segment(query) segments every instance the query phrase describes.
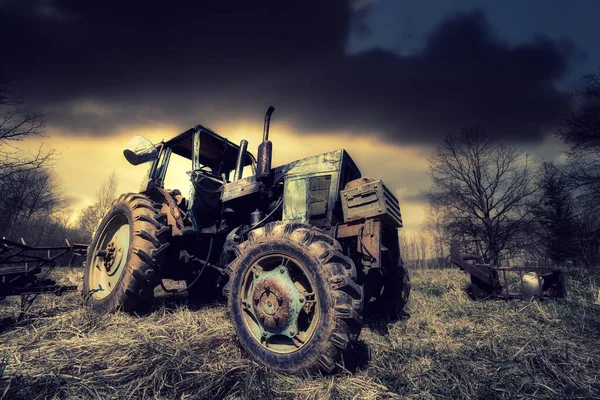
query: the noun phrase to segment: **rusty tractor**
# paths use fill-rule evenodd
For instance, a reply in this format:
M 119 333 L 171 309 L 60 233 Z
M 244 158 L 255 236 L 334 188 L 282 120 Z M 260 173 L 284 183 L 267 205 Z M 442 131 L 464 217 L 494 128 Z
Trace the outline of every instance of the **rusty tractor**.
M 150 163 L 148 174 L 139 193 L 127 193 L 118 198 L 100 222 L 90 244 L 84 275 L 84 295 L 90 308 L 106 312 L 119 309 L 129 312 L 144 312 L 152 306 L 155 287 L 165 279 L 185 281 L 190 301 L 201 302 L 225 296 L 230 317 L 241 345 L 252 359 L 275 370 L 291 373 L 319 370 L 333 371 L 343 352 L 358 339 L 364 314 L 398 315 L 406 304 L 410 289 L 409 276 L 401 260 L 397 232 L 402 225 L 399 202 L 381 181 L 364 177 L 346 151 L 338 150 L 305 158 L 272 169 L 272 142 L 268 139 L 270 119 L 275 108 L 270 107 L 265 116 L 263 139 L 256 159 L 247 149 L 247 140 L 242 140 L 239 146 L 200 124 L 167 141 L 154 144 L 140 136 L 135 136 L 123 154 L 132 165 Z M 191 189 L 187 198 L 178 190 L 164 189 L 166 172 L 172 153 L 191 161 Z

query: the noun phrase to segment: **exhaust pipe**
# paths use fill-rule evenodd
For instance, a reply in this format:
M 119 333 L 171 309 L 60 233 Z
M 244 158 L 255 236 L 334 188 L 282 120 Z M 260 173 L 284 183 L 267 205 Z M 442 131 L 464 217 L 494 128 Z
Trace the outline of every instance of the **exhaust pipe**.
M 242 178 L 243 169 L 245 162 L 248 143 L 245 139 L 241 140 L 240 145 L 239 151 L 237 157 L 236 166 L 233 178 L 233 181 L 236 181 Z
M 269 129 L 271 116 L 275 110 L 274 106 L 270 106 L 265 114 L 264 127 L 263 140 L 258 148 L 256 177 L 258 181 L 266 181 L 271 177 L 272 149 L 272 142 L 268 140 Z

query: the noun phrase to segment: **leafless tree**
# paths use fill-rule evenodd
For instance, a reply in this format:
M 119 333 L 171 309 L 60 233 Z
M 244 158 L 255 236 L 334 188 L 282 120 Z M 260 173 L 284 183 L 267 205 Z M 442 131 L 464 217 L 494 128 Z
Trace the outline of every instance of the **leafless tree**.
M 101 213 L 100 217 L 102 217 L 108 208 L 110 207 L 117 196 L 117 187 L 118 181 L 115 173 L 113 172 L 105 182 L 101 186 L 97 193 L 97 199 L 99 211 Z
M 98 223 L 97 212 L 97 208 L 96 204 L 87 207 L 82 210 L 77 222 L 77 226 L 80 231 L 82 231 L 83 236 L 87 238 L 91 238 L 95 230 Z
M 42 167 L 52 158 L 53 150 L 45 151 L 40 147 L 36 152 L 30 153 L 24 151 L 17 146 L 18 142 L 32 136 L 40 135 L 44 124 L 44 115 L 39 112 L 32 112 L 24 110 L 24 100 L 15 92 L 12 81 L 0 74 L 0 181 L 13 174 L 28 170 Z
M 484 257 L 493 264 L 499 264 L 502 252 L 514 250 L 526 229 L 530 215 L 526 203 L 536 191 L 534 183 L 534 169 L 528 155 L 519 153 L 516 148 L 494 141 L 479 127 L 465 129 L 458 134 L 449 134 L 438 147 L 436 152 L 429 160 L 429 167 L 434 186 L 428 193 L 431 203 L 444 208 L 447 213 L 449 231 L 456 237 L 471 239 L 482 239 L 484 246 Z
M 433 257 L 432 266 L 438 268 L 445 268 L 447 263 L 446 259 L 449 254 L 449 237 L 447 215 L 443 207 L 438 204 L 431 204 L 427 207 L 424 231 L 431 239 L 432 257 Z
M 111 205 L 117 196 L 117 181 L 116 174 L 113 172 L 106 181 L 102 184 L 97 193 L 95 203 L 83 209 L 78 219 L 77 226 L 83 232 L 86 237 L 91 237 L 93 234 L 100 219 L 105 215 L 106 211 Z
M 6 176 L 0 182 L 0 193 L 4 193 L 0 198 L 0 235 L 7 236 L 14 234 L 13 229 L 17 223 L 28 223 L 35 217 L 43 214 L 47 216 L 58 210 L 64 202 L 60 188 L 60 184 L 54 172 L 48 168 L 41 168 L 35 169 L 24 169 Z
M 429 244 L 427 239 L 423 234 L 415 235 L 414 233 L 410 235 L 400 234 L 400 244 L 403 261 L 409 268 L 418 269 L 427 268 L 429 265 L 429 251 L 428 253 Z

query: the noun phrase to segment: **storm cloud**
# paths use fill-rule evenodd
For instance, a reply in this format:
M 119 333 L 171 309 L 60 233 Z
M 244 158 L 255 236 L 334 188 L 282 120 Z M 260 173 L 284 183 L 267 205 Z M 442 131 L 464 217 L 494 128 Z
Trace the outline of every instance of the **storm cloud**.
M 557 86 L 568 70 L 573 44 L 542 38 L 515 47 L 503 42 L 492 33 L 482 11 L 450 15 L 431 32 L 424 48 L 415 54 L 405 55 L 375 49 L 351 56 L 345 50 L 352 29 L 366 30 L 361 18 L 369 11 L 369 2 L 349 2 L 345 0 L 261 1 L 195 1 L 174 3 L 151 1 L 4 0 L 0 2 L 0 56 L 7 74 L 13 77 L 31 104 L 48 112 L 48 124 L 68 134 L 108 135 L 120 128 L 167 122 L 185 128 L 199 122 L 211 126 L 223 121 L 260 119 L 269 104 L 276 105 L 278 117 L 300 132 L 343 132 L 375 134 L 394 143 L 417 144 L 437 142 L 446 133 L 475 123 L 484 126 L 489 133 L 513 142 L 537 142 L 547 135 L 568 107 L 570 96 Z M 357 10 L 358 3 L 368 4 Z

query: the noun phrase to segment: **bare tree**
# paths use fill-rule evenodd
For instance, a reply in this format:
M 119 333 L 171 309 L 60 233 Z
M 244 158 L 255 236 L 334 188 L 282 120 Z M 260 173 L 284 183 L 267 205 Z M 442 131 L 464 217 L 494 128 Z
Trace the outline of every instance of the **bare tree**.
M 436 152 L 429 160 L 429 167 L 434 186 L 428 193 L 431 203 L 446 208 L 447 212 L 449 231 L 454 235 L 463 238 L 480 239 L 484 242 L 484 256 L 488 261 L 496 265 L 500 263 L 501 253 L 508 250 L 514 250 L 529 221 L 530 213 L 526 203 L 535 192 L 534 173 L 528 156 L 519 153 L 516 148 L 494 141 L 479 127 L 464 129 L 460 134 L 449 134 L 438 147 Z
M 424 232 L 428 234 L 431 240 L 432 254 L 432 266 L 438 268 L 443 268 L 447 265 L 446 258 L 449 253 L 449 245 L 447 213 L 445 211 L 443 207 L 437 204 L 430 204 L 427 208 L 424 228 Z
M 423 234 L 415 235 L 414 233 L 410 235 L 400 234 L 400 246 L 403 260 L 408 267 L 416 269 L 429 267 L 429 251 L 428 253 L 429 244 L 427 239 Z
M 117 196 L 117 188 L 118 180 L 114 171 L 105 182 L 101 186 L 97 193 L 97 200 L 99 211 L 99 217 L 102 217 L 106 211 L 106 209 L 110 207 Z
M 97 202 L 83 209 L 78 219 L 77 225 L 86 237 L 91 237 L 93 234 L 100 219 L 105 215 L 106 211 L 111 205 L 117 196 L 117 181 L 116 174 L 113 172 L 106 181 L 102 184 L 96 195 Z
M 58 210 L 64 202 L 59 183 L 54 172 L 48 168 L 22 170 L 4 177 L 0 182 L 0 193 L 4 193 L 0 198 L 0 235 L 5 236 L 11 235 L 16 224 L 21 223 L 29 223 L 33 218 L 42 214 L 46 216 L 51 214 Z
M 91 238 L 96 228 L 98 221 L 97 205 L 95 204 L 87 207 L 82 210 L 79 216 L 77 223 L 78 230 L 82 231 L 82 235 L 87 238 Z
M 39 112 L 30 112 L 25 110 L 23 98 L 15 93 L 12 82 L 0 74 L 0 181 L 5 179 L 9 176 L 27 170 L 39 168 L 47 164 L 53 154 L 52 150 L 45 152 L 41 147 L 35 152 L 30 154 L 18 148 L 16 143 L 29 137 L 39 135 L 44 125 L 44 115 Z

